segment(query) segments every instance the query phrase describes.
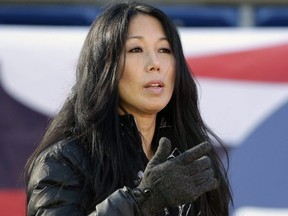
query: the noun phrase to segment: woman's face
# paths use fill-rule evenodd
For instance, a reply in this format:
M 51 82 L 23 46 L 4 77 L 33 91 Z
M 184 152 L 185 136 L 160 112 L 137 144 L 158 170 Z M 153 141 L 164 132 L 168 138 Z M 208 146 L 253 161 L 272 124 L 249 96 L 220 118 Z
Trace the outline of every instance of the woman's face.
M 130 22 L 128 29 L 128 36 L 126 42 L 124 51 L 121 58 L 121 62 L 124 62 L 124 54 L 126 58 L 125 61 L 124 70 L 120 78 L 119 85 L 119 89 L 120 102 L 124 109 L 135 116 L 140 115 L 147 115 L 155 114 L 164 108 L 168 103 L 173 93 L 175 76 L 175 61 L 168 41 L 161 23 L 155 17 L 140 14 L 133 17 Z

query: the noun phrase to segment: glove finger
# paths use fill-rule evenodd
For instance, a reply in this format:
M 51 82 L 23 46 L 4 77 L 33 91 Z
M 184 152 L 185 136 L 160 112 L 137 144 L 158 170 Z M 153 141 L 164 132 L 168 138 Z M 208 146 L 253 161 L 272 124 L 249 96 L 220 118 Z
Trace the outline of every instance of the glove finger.
M 176 157 L 175 159 L 179 162 L 183 164 L 186 164 L 191 162 L 197 159 L 198 159 L 206 154 L 212 149 L 212 145 L 208 142 L 206 141 L 204 142 L 203 142 L 190 149 L 189 149 L 182 154 Z
M 202 157 L 192 162 L 185 165 L 185 170 L 186 174 L 191 176 L 201 172 L 204 170 L 211 168 L 211 159 L 207 156 L 202 156 Z
M 199 173 L 193 176 L 193 179 L 191 179 L 191 182 L 194 182 L 194 186 L 195 185 L 198 187 L 205 183 L 207 181 L 211 178 L 214 178 L 214 172 L 212 168 L 208 169 L 207 169 L 202 172 Z
M 171 149 L 171 143 L 169 139 L 165 137 L 162 137 L 159 141 L 159 145 L 157 150 L 155 154 L 152 158 L 147 165 L 146 169 L 150 169 L 155 166 L 164 162 L 165 162 L 170 153 Z
M 208 179 L 206 179 L 208 180 L 202 183 L 203 184 L 198 184 L 195 188 L 194 192 L 199 196 L 206 192 L 210 191 L 217 188 L 219 184 L 216 178 L 212 177 Z

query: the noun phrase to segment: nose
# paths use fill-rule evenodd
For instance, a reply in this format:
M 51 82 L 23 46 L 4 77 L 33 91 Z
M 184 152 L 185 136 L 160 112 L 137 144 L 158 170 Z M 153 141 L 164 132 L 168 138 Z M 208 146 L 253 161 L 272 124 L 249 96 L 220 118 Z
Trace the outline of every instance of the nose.
M 153 52 L 151 52 L 147 54 L 147 63 L 146 67 L 148 72 L 153 71 L 160 71 L 160 62 L 158 58 L 157 53 Z

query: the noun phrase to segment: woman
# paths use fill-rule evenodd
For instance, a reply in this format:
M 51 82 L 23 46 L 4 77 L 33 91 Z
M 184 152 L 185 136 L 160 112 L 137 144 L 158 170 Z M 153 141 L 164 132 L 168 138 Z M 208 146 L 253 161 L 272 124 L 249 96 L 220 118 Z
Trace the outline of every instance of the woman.
M 218 138 L 204 125 L 199 112 L 196 86 L 184 57 L 177 29 L 169 19 L 160 10 L 144 4 L 132 2 L 110 5 L 94 22 L 87 36 L 81 52 L 77 68 L 77 79 L 69 97 L 47 130 L 42 141 L 27 163 L 25 173 L 27 196 L 27 215 L 34 215 L 187 215 L 224 216 L 229 214 L 228 206 L 231 199 L 229 186 L 225 170 L 211 144 L 211 137 Z

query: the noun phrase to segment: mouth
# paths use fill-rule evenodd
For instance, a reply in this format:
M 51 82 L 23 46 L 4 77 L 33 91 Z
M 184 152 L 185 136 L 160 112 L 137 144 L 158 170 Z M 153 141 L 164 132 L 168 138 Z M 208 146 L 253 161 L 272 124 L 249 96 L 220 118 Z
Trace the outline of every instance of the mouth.
M 147 83 L 144 85 L 144 88 L 160 88 L 164 87 L 164 83 L 161 81 L 151 81 Z

